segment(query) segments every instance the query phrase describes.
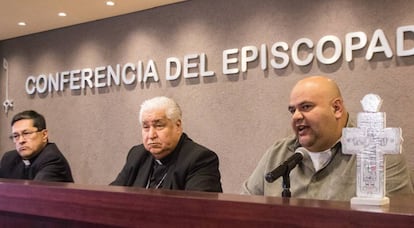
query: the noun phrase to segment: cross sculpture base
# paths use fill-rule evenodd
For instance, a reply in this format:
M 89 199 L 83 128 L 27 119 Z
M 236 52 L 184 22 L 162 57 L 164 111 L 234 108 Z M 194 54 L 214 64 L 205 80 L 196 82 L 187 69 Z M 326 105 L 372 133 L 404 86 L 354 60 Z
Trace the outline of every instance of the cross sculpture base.
M 358 205 L 370 205 L 379 206 L 389 204 L 390 201 L 388 197 L 377 198 L 359 197 L 353 197 L 351 200 L 351 204 Z
M 378 95 L 372 94 L 367 94 L 361 101 L 364 111 L 358 114 L 357 124 L 358 128 L 344 128 L 342 138 L 343 153 L 348 154 L 356 154 L 357 158 L 356 197 L 351 198 L 351 204 L 374 205 L 382 205 L 389 204 L 389 198 L 385 196 L 385 163 L 384 154 L 397 154 L 401 153 L 401 145 L 403 141 L 400 128 L 385 128 L 385 113 L 379 111 L 382 101 Z

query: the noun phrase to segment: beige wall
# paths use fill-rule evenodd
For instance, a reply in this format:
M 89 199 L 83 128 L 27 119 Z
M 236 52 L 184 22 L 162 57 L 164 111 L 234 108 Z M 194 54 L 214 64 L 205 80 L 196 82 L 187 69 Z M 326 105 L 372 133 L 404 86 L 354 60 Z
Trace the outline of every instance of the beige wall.
M 13 144 L 6 139 L 11 130 L 9 124 L 12 116 L 21 110 L 34 109 L 44 114 L 47 120 L 51 141 L 56 142 L 70 161 L 76 183 L 106 185 L 114 179 L 124 163 L 128 150 L 135 144 L 141 143 L 138 116 L 139 104 L 145 99 L 158 95 L 171 96 L 181 104 L 184 114 L 184 129 L 193 139 L 217 152 L 219 156 L 224 192 L 238 193 L 242 182 L 251 172 L 264 152 L 274 141 L 291 133 L 287 105 L 290 88 L 297 80 L 310 75 L 322 74 L 332 77 L 339 83 L 352 116 L 362 110 L 359 101 L 366 93 L 378 93 L 384 100 L 382 111 L 387 112 L 387 127 L 403 127 L 405 154 L 414 168 L 414 124 L 412 120 L 413 102 L 411 94 L 414 88 L 414 56 L 402 58 L 395 56 L 395 32 L 398 26 L 414 25 L 414 1 L 390 1 L 329 0 L 324 1 L 288 0 L 240 0 L 210 1 L 204 0 L 185 2 L 109 19 L 13 39 L 0 42 L 0 56 L 8 59 L 10 80 L 10 97 L 15 101 L 15 108 L 7 114 L 0 112 L 0 154 L 13 148 Z M 376 54 L 371 62 L 363 59 L 367 48 L 354 52 L 355 60 L 348 64 L 343 57 L 333 65 L 320 64 L 315 59 L 310 66 L 300 67 L 291 63 L 287 68 L 280 70 L 261 70 L 259 61 L 248 64 L 248 72 L 225 76 L 221 71 L 223 50 L 251 45 L 259 47 L 266 43 L 269 49 L 274 42 L 283 41 L 291 46 L 296 40 L 303 37 L 309 38 L 316 44 L 322 36 L 335 35 L 344 42 L 346 33 L 360 31 L 366 32 L 369 42 L 375 29 L 383 29 L 394 52 L 394 56 L 390 59 L 381 54 Z M 156 62 L 161 81 L 143 84 L 114 86 L 101 89 L 87 89 L 81 92 L 64 91 L 31 96 L 25 94 L 24 86 L 27 76 L 48 73 L 141 61 L 147 62 L 150 58 Z M 178 57 L 183 61 L 184 55 L 205 52 L 208 59 L 208 70 L 217 72 L 214 77 L 167 81 L 164 76 L 166 57 Z M 5 73 L 1 70 L 0 85 L 0 100 L 5 100 Z M 407 38 L 407 47 L 414 47 L 412 36 Z

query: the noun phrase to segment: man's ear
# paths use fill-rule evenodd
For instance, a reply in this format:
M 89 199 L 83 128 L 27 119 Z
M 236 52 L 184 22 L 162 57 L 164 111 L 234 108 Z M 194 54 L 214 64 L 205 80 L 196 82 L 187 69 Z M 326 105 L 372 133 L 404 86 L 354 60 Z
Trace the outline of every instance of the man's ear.
M 343 102 L 341 98 L 338 98 L 333 101 L 332 105 L 334 112 L 335 116 L 339 118 L 343 113 L 344 109 Z
M 181 119 L 179 119 L 176 121 L 176 125 L 178 128 L 182 128 L 182 124 Z
M 48 140 L 48 131 L 49 130 L 45 129 L 41 131 L 43 141 L 47 142 Z

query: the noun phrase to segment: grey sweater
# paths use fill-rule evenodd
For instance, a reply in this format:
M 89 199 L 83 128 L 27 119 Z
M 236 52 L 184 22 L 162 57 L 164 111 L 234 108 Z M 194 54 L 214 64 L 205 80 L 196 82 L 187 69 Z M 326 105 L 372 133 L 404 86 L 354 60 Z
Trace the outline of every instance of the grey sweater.
M 318 171 L 315 171 L 312 161 L 308 154 L 305 154 L 301 163 L 290 172 L 290 189 L 292 197 L 328 200 L 336 200 L 347 201 L 356 195 L 356 155 L 348 155 L 342 153 L 342 147 L 340 141 L 331 149 L 332 157 L 327 166 Z M 270 147 L 259 162 L 256 168 L 248 179 L 243 183 L 242 190 L 242 194 L 273 196 L 281 196 L 283 190 L 282 185 L 282 176 L 271 184 L 265 181 L 264 176 L 291 156 L 292 156 L 296 148 L 300 146 L 295 136 L 290 136 L 277 142 Z M 411 182 L 410 175 L 403 154 L 396 155 L 385 155 L 386 165 L 386 195 L 413 193 L 413 186 Z

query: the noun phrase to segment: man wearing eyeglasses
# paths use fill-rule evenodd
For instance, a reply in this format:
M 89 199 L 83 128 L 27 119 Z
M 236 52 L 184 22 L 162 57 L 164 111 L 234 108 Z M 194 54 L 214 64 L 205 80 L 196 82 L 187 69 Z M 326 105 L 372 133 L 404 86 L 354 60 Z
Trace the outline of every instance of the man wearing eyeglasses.
M 11 123 L 12 129 L 12 134 L 10 137 L 15 144 L 16 150 L 6 152 L 2 158 L 0 164 L 0 178 L 19 179 L 24 179 L 41 181 L 62 182 L 74 182 L 69 164 L 63 155 L 55 144 L 48 141 L 48 132 L 46 128 L 46 121 L 42 115 L 32 110 L 28 110 L 17 114 L 13 118 Z

